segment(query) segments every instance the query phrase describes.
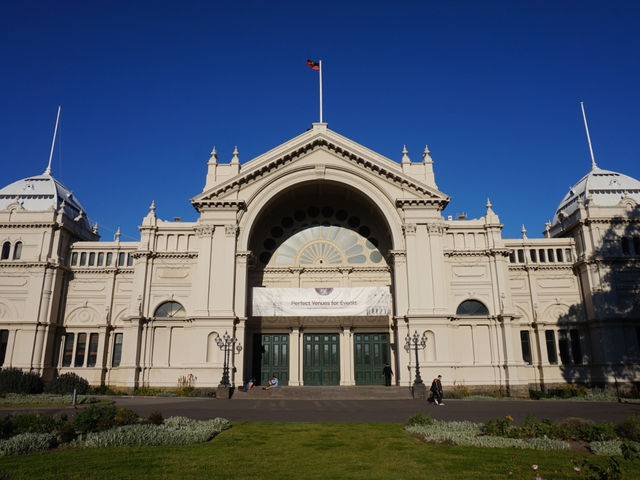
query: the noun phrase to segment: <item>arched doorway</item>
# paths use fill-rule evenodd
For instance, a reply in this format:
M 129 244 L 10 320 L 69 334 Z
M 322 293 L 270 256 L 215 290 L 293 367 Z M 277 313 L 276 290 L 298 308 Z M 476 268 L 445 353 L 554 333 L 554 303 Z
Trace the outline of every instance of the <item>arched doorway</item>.
M 251 339 L 253 346 L 244 363 L 263 383 L 273 374 L 279 375 L 283 383 L 311 385 L 377 383 L 383 378 L 370 373 L 381 369 L 391 354 L 391 320 L 390 289 L 392 278 L 388 257 L 393 241 L 387 221 L 376 203 L 359 191 L 339 183 L 323 181 L 301 183 L 282 191 L 268 202 L 255 222 L 249 238 L 249 250 L 253 253 L 248 269 L 248 300 L 247 340 Z M 256 296 L 266 290 L 274 292 L 291 304 L 308 302 L 341 304 L 339 310 L 256 309 Z M 364 334 L 376 336 L 379 355 L 365 355 Z M 357 302 L 368 305 L 365 310 L 355 310 L 345 307 Z M 308 292 L 325 297 L 319 301 L 307 298 Z

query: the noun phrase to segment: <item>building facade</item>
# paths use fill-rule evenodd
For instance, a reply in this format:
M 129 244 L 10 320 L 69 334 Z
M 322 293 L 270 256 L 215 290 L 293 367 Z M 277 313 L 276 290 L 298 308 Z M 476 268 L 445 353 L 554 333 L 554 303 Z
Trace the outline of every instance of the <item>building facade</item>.
M 488 200 L 484 217 L 473 220 L 442 215 L 450 198 L 437 188 L 430 151 L 426 148 L 420 161 L 411 161 L 405 151 L 400 163 L 382 156 L 316 123 L 310 130 L 241 165 L 236 150 L 230 163 L 220 163 L 213 149 L 203 190 L 190 201 L 200 214 L 196 222 L 164 221 L 156 216 L 154 203 L 141 221 L 139 242 L 102 242 L 77 199 L 49 173 L 17 181 L 0 190 L 0 358 L 3 367 L 16 367 L 51 377 L 71 370 L 96 385 L 176 387 L 178 378 L 192 373 L 202 388 L 219 385 L 226 356 L 217 344 L 225 334 L 237 340 L 229 357 L 232 384 L 253 375 L 263 383 L 275 373 L 287 385 L 353 385 L 382 383 L 382 367 L 390 362 L 398 385 L 411 385 L 415 378 L 416 354 L 407 348 L 407 336 L 415 336 L 424 343 L 417 356 L 423 376 L 444 375 L 447 384 L 514 391 L 568 382 L 603 383 L 638 381 L 640 358 L 640 181 L 595 167 L 568 192 L 542 238 L 502 238 L 502 225 Z

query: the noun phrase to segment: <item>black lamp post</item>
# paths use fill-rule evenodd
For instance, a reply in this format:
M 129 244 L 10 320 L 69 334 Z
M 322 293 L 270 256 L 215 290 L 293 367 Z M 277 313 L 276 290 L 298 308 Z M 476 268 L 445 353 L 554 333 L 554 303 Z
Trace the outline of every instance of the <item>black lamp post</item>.
M 242 349 L 242 345 L 236 345 L 237 339 L 234 334 L 234 337 L 229 336 L 226 330 L 225 333 L 221 338 L 220 336 L 216 337 L 216 342 L 219 347 L 224 353 L 223 375 L 219 387 L 228 388 L 231 386 L 229 378 L 229 364 L 232 354 L 236 352 L 239 353 Z
M 412 337 L 409 332 L 405 338 L 405 343 L 404 347 L 408 354 L 413 350 L 415 351 L 416 372 L 413 387 L 413 392 L 414 398 L 426 398 L 426 388 L 421 378 L 419 368 L 419 364 L 418 351 L 425 349 L 427 341 L 425 331 L 420 338 L 416 330 Z

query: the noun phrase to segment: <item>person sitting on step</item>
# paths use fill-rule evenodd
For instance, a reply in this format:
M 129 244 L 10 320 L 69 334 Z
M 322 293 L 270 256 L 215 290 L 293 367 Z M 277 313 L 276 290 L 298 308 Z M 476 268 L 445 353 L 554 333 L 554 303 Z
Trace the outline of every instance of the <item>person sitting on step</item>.
M 268 390 L 279 386 L 279 382 L 277 376 L 274 374 L 272 378 L 269 382 L 269 385 L 262 388 L 265 390 Z

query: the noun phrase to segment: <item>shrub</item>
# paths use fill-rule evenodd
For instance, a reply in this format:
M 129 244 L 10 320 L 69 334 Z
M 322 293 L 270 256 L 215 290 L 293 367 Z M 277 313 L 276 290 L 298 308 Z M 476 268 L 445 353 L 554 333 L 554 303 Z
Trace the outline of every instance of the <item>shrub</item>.
M 57 438 L 55 434 L 49 433 L 23 433 L 4 440 L 0 440 L 0 455 L 17 455 L 31 452 L 47 450 L 56 446 L 57 446 Z
M 510 431 L 511 427 L 510 421 L 506 418 L 498 418 L 494 420 L 489 420 L 484 423 L 481 428 L 481 434 L 489 436 L 496 436 L 505 437 L 509 436 Z
M 75 439 L 76 434 L 75 430 L 73 426 L 70 422 L 66 422 L 62 425 L 61 425 L 57 432 L 59 443 L 68 443 Z
M 163 425 L 141 424 L 124 426 L 106 431 L 86 434 L 79 437 L 72 444 L 76 446 L 97 447 L 124 446 L 165 445 L 185 445 L 209 441 L 219 433 L 230 426 L 228 420 L 220 418 L 212 420 L 199 421 L 181 417 L 171 417 L 166 420 Z
M 640 442 L 640 421 L 636 415 L 628 418 L 619 423 L 616 428 L 616 431 L 619 436 L 625 439 L 631 440 L 636 442 Z
M 144 387 L 136 387 L 133 392 L 134 397 L 135 396 L 154 396 L 160 392 L 161 392 L 161 390 L 157 388 L 146 387 L 142 386 Z
M 413 425 L 432 425 L 434 422 L 433 418 L 429 415 L 427 415 L 417 412 L 412 416 L 408 418 L 406 425 L 412 426 Z
M 446 422 L 435 420 L 432 425 L 420 425 L 406 426 L 405 428 L 408 432 L 417 434 L 423 437 L 426 441 L 442 443 L 451 443 L 456 445 L 475 446 L 491 448 L 526 448 L 544 450 L 565 450 L 570 448 L 569 443 L 550 439 L 540 438 L 528 440 L 487 435 L 480 435 L 482 425 L 470 422 Z
M 53 416 L 49 415 L 44 415 L 37 413 L 25 413 L 10 419 L 13 427 L 13 434 L 28 433 L 53 433 L 65 423 L 66 423 L 66 417 Z
M 73 425 L 76 431 L 83 433 L 104 431 L 117 426 L 128 425 L 135 423 L 139 420 L 139 416 L 132 410 L 121 408 L 117 408 L 111 405 L 99 407 L 93 405 L 88 408 L 78 413 L 73 421 Z
M 88 392 L 87 393 L 91 395 L 115 395 L 117 394 L 114 390 L 107 386 L 103 385 L 100 386 L 90 387 Z
M 532 399 L 539 400 L 544 398 L 548 398 L 548 396 L 544 391 L 536 390 L 529 389 L 529 397 Z
M 215 397 L 215 395 L 216 389 L 212 388 L 195 388 L 194 390 L 190 392 L 188 396 L 191 397 L 210 397 L 208 398 Z
M 12 393 L 0 398 L 0 406 L 5 407 L 9 407 L 19 405 L 56 405 L 65 404 L 70 405 L 72 402 L 72 395 L 37 394 L 37 395 L 16 394 Z M 94 397 L 89 397 L 85 395 L 78 395 L 76 399 L 77 404 L 88 404 L 100 401 Z
M 46 385 L 45 392 L 59 394 L 72 394 L 75 388 L 77 394 L 82 395 L 86 394 L 89 389 L 89 382 L 85 379 L 73 373 L 66 373 L 59 376 Z
M 160 425 L 164 423 L 164 419 L 162 413 L 158 412 L 159 411 L 154 411 L 149 415 L 148 420 L 147 418 L 148 423 L 155 425 Z
M 0 393 L 14 393 L 35 394 L 42 393 L 43 389 L 43 382 L 40 376 L 35 373 L 26 373 L 17 368 L 0 369 Z

